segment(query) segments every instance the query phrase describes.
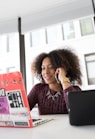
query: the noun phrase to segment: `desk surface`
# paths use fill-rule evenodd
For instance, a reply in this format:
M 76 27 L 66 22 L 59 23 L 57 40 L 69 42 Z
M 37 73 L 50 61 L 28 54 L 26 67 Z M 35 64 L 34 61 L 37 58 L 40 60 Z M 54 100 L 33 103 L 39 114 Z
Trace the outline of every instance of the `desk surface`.
M 0 139 L 2 136 L 2 139 L 7 139 L 5 138 L 12 139 L 42 139 L 71 139 L 71 138 L 74 139 L 95 139 L 95 128 L 94 124 L 93 126 L 71 126 L 69 123 L 69 119 L 68 115 L 51 115 L 47 116 L 40 116 L 46 118 L 48 117 L 51 118 L 55 119 L 53 120 L 43 124 L 36 127 L 30 128 L 2 128 L 1 126 L 0 131 Z

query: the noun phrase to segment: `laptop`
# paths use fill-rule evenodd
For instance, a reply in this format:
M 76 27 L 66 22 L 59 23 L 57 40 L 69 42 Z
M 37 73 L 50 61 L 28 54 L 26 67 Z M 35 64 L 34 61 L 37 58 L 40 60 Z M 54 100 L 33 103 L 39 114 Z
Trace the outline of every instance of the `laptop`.
M 28 101 L 26 92 L 23 79 L 21 72 L 17 71 L 16 72 L 12 72 L 3 74 L 0 74 L 0 127 L 25 127 L 31 128 L 47 122 L 51 120 L 52 119 L 43 119 L 35 118 L 33 119 L 30 111 Z
M 71 125 L 81 126 L 82 125 L 94 125 L 95 123 L 95 90 L 84 90 L 82 91 L 69 92 L 68 94 L 69 110 L 69 120 Z

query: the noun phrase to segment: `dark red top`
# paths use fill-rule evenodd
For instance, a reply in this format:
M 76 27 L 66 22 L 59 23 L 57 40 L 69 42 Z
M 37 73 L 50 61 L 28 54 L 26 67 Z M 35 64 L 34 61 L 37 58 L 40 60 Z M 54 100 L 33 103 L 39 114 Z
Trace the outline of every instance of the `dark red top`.
M 67 89 L 63 90 L 62 90 L 59 92 L 54 91 L 49 89 L 49 86 L 46 84 L 38 83 L 40 84 L 35 85 L 30 92 L 28 96 L 29 106 L 30 106 L 30 110 L 32 110 L 33 107 L 37 104 L 38 104 L 39 114 L 43 115 L 48 114 L 64 114 L 68 113 L 68 109 L 67 106 L 68 108 L 67 94 L 69 91 L 73 91 L 82 90 L 77 86 L 72 86 Z

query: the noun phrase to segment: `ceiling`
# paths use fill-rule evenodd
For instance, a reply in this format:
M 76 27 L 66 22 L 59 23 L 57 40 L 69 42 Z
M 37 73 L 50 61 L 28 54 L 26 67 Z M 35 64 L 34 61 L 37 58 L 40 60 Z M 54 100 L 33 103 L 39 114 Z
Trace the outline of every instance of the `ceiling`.
M 85 0 L 0 0 L 0 21 L 6 20 L 18 17 L 19 16 L 25 16 L 36 13 L 37 12 L 44 11 L 44 10 L 56 7 L 56 6 L 65 5 L 76 2 L 77 1 L 78 4 L 78 1 L 83 1 Z
M 52 24 L 70 19 L 79 17 L 83 15 L 83 16 L 88 15 L 93 13 L 92 5 L 91 1 L 93 0 L 0 0 L 0 31 L 1 33 L 4 32 L 4 28 L 8 33 L 9 29 L 11 31 L 12 27 L 14 30 L 14 26 L 12 22 L 16 22 L 12 20 L 16 19 L 16 21 L 18 17 L 21 17 L 22 19 L 22 25 L 25 30 L 29 30 L 31 27 L 34 28 L 35 28 Z M 11 23 L 11 24 L 9 23 L 10 21 Z M 5 29 L 6 27 L 8 29 Z M 7 27 L 6 25 L 7 23 Z
M 0 0 L 0 21 L 5 20 L 11 19 L 19 16 L 24 16 L 25 14 L 25 16 L 33 13 L 38 12 L 42 10 L 43 10 L 53 7 L 57 6 L 61 4 L 67 4 L 69 1 L 70 3 L 75 1 L 77 0 Z

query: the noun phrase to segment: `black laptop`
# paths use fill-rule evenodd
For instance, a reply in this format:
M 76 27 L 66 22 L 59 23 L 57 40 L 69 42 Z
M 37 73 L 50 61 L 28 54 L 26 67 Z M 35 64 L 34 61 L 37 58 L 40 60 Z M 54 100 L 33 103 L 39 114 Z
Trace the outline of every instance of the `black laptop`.
M 69 110 L 69 120 L 71 125 L 81 126 L 82 125 L 94 125 L 95 123 L 95 90 L 86 90 L 82 91 L 78 91 L 70 92 L 68 94 Z

